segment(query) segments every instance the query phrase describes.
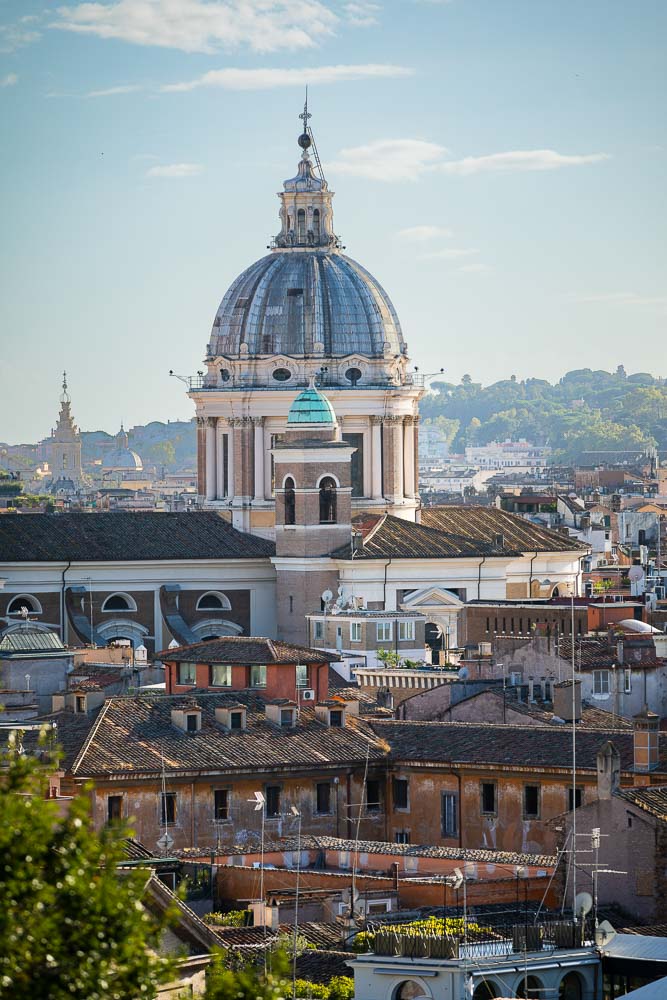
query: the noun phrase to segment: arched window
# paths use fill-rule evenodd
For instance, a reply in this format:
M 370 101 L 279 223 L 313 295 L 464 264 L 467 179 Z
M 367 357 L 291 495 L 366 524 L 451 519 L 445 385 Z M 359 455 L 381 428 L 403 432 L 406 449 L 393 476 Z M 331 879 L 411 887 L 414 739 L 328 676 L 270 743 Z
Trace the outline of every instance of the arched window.
M 304 209 L 299 209 L 297 213 L 297 238 L 299 242 L 305 242 L 306 236 L 306 217 Z
M 27 608 L 29 613 L 38 614 L 42 614 L 42 608 L 40 602 L 31 595 L 18 595 L 10 601 L 7 607 L 7 614 L 20 614 L 23 607 Z
M 313 234 L 316 241 L 318 241 L 320 237 L 320 213 L 318 209 L 315 209 L 313 213 Z
M 231 610 L 231 605 L 229 600 L 224 593 L 217 592 L 208 592 L 200 596 L 196 606 L 196 610 L 223 610 L 227 611 Z
M 495 985 L 488 980 L 484 980 L 478 984 L 473 993 L 473 1000 L 492 1000 L 498 996 Z
M 295 484 L 293 478 L 289 477 L 285 480 L 284 489 L 284 523 L 287 525 L 294 525 L 296 522 L 295 499 Z
M 423 987 L 417 982 L 413 980 L 408 980 L 399 984 L 394 991 L 393 1000 L 415 1000 L 419 997 L 425 997 L 427 995 Z
M 531 975 L 523 977 L 517 988 L 516 993 L 517 997 L 523 1000 L 539 1000 L 544 993 L 544 988 L 541 981 L 538 977 Z
M 564 976 L 559 985 L 558 996 L 559 1000 L 582 1000 L 583 993 L 581 977 L 575 972 L 569 972 Z
M 336 485 L 334 481 L 331 477 L 325 477 L 321 480 L 320 487 L 320 523 L 336 523 L 337 516 L 336 491 Z
M 137 611 L 136 602 L 128 595 L 123 593 L 117 593 L 109 596 L 103 603 L 102 608 L 102 612 L 121 611 Z

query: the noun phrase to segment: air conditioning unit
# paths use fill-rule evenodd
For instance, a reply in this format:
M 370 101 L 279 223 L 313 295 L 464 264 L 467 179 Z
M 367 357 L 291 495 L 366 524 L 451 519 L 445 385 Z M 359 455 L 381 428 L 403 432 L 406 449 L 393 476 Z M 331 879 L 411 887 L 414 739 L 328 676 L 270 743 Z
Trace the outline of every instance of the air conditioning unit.
M 301 692 L 301 697 L 302 701 L 306 702 L 315 701 L 315 691 L 312 689 L 303 689 Z

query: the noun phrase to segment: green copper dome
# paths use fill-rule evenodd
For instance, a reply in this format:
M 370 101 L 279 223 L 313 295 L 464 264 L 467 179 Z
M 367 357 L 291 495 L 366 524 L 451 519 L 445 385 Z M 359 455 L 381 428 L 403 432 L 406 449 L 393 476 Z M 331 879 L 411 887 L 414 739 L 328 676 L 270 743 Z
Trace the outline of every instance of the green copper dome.
M 336 422 L 335 413 L 329 399 L 312 384 L 297 396 L 290 409 L 287 420 L 288 425 L 301 424 L 317 424 L 333 426 Z

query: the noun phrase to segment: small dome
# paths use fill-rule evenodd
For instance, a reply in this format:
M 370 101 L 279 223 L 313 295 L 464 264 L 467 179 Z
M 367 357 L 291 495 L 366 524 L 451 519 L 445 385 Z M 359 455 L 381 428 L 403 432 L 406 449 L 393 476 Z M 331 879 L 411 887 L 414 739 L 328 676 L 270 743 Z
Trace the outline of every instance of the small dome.
M 143 471 L 143 464 L 139 455 L 135 452 L 128 448 L 113 450 L 106 455 L 103 461 L 103 468 L 111 470 Z
M 333 407 L 328 398 L 313 385 L 311 385 L 297 396 L 290 409 L 287 420 L 288 425 L 299 424 L 316 424 L 332 426 L 336 423 L 335 413 Z

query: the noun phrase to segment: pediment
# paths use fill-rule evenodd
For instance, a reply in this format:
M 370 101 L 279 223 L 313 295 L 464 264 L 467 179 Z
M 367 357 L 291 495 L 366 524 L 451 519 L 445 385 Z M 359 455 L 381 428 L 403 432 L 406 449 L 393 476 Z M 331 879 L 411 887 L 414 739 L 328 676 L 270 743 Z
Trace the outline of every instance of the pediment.
M 458 609 L 463 607 L 464 603 L 454 594 L 443 587 L 433 586 L 409 593 L 405 596 L 401 606 L 404 610 L 424 610 L 430 608 L 441 608 L 444 606 Z

